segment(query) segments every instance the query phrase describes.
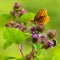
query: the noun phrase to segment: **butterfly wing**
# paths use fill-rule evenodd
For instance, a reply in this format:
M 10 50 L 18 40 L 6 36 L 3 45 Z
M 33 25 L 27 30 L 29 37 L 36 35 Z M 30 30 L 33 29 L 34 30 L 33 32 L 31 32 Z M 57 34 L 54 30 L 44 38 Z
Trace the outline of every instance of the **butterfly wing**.
M 41 23 L 45 25 L 46 24 L 49 22 L 49 17 L 47 13 L 47 11 L 44 7 L 44 9 L 40 10 L 36 15 L 34 19 L 34 22 L 40 24 Z

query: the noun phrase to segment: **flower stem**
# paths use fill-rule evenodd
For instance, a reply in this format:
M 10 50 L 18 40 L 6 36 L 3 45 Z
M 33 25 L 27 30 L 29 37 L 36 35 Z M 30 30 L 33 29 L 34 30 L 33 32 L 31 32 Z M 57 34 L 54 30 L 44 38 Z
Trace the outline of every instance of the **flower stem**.
M 23 48 L 23 44 L 21 42 L 20 49 L 19 47 L 22 57 L 23 59 L 24 57 L 24 53 Z

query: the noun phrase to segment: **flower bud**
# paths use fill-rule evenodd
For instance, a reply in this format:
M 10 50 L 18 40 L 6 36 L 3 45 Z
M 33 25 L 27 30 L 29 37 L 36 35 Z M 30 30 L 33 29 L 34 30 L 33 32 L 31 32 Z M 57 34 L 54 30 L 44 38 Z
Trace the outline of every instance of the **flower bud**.
M 32 34 L 32 37 L 37 39 L 38 38 L 38 34 Z
M 13 20 L 12 19 L 9 21 L 9 25 L 10 24 L 13 26 L 15 24 Z
M 22 8 L 21 13 L 22 11 L 22 14 L 28 13 L 27 10 L 26 10 Z
M 18 24 L 14 27 L 17 28 L 21 27 L 20 26 L 20 24 Z
M 18 24 L 14 27 L 19 29 L 23 32 L 26 32 L 26 27 L 22 24 Z
M 45 39 L 46 38 L 46 34 L 40 34 L 39 36 L 41 40 Z
M 54 30 L 50 30 L 47 32 L 47 36 L 50 38 L 54 38 L 56 35 L 56 31 Z
M 51 40 L 47 40 L 43 43 L 42 48 L 43 48 L 47 49 L 53 46 L 53 42 L 49 41 Z
M 4 26 L 9 27 L 13 27 L 15 24 L 13 20 L 11 18 L 10 21 Z
M 32 26 L 30 29 L 31 31 L 35 31 L 36 29 L 36 28 Z
M 23 26 L 22 32 L 26 32 L 27 31 L 25 26 L 24 28 Z
M 37 43 L 38 38 L 38 34 L 32 34 L 32 41 L 33 43 Z
M 48 47 L 52 47 L 53 46 L 53 42 L 49 41 L 48 43 Z
M 38 30 L 37 32 L 36 29 L 33 25 L 30 29 L 30 30 L 32 34 L 38 34 Z
M 42 44 L 44 43 L 46 38 L 46 34 L 40 34 L 39 37 Z
M 11 25 L 9 24 L 5 24 L 6 27 L 11 27 Z
M 18 3 L 16 2 L 14 5 L 14 9 L 15 8 L 23 7 Z
M 43 32 L 45 27 L 44 26 L 43 24 L 39 24 L 38 26 L 37 24 L 36 30 L 40 32 Z

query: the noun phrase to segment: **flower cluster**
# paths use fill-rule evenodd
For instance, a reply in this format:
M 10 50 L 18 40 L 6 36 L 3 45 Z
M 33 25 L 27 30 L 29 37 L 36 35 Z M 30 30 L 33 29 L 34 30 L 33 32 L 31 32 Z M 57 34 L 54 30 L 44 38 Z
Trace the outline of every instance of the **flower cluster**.
M 45 28 L 43 24 L 39 24 L 39 25 L 34 27 L 33 25 L 30 30 L 31 30 L 32 37 L 32 41 L 33 43 L 42 44 L 42 47 L 40 48 L 45 48 L 46 49 L 50 47 L 52 47 L 56 45 L 56 39 L 55 41 L 56 31 L 54 30 L 48 30 L 48 32 L 47 33 L 43 33 L 43 32 Z
M 13 9 L 14 10 L 9 13 L 12 13 L 10 14 L 14 16 L 18 16 L 18 17 L 28 12 L 26 11 L 28 10 L 26 10 L 22 7 L 23 6 L 18 3 L 15 3 Z
M 11 20 L 6 24 L 6 27 L 17 28 L 24 32 L 26 31 L 26 27 L 25 27 L 24 23 L 20 23 L 19 19 L 20 20 L 19 18 L 24 14 L 27 13 L 27 10 L 26 10 L 22 7 L 23 6 L 18 3 L 15 3 L 13 9 L 14 10 L 9 13 L 15 18 L 15 19 L 17 23 L 16 24 L 13 18 L 9 19 Z
M 27 22 L 26 24 L 22 23 L 21 23 L 19 18 L 24 14 L 28 12 L 22 7 L 23 6 L 18 3 L 15 3 L 13 9 L 14 10 L 9 13 L 15 18 L 15 21 L 12 17 L 10 20 L 5 26 L 8 27 L 13 28 L 17 28 L 21 30 L 23 32 L 29 32 L 31 34 L 32 48 L 32 49 L 31 53 L 26 56 L 26 60 L 31 60 L 32 57 L 32 60 L 37 57 L 35 57 L 35 54 L 37 54 L 37 51 L 35 51 L 35 49 L 33 45 L 34 44 L 41 44 L 42 46 L 41 45 L 40 49 L 44 49 L 42 48 L 47 49 L 51 47 L 56 46 L 56 40 L 55 39 L 56 35 L 56 31 L 54 30 L 48 30 L 45 34 L 44 32 L 45 28 L 45 24 L 47 24 L 49 20 L 49 15 L 48 17 L 47 10 L 45 9 L 43 9 L 38 12 L 34 18 L 33 22 L 29 21 L 30 22 L 34 24 L 35 25 L 30 27 L 30 31 L 28 31 L 27 27 L 26 26 Z M 39 48 L 37 48 L 38 51 Z M 22 54 L 23 54 L 23 53 L 22 52 Z

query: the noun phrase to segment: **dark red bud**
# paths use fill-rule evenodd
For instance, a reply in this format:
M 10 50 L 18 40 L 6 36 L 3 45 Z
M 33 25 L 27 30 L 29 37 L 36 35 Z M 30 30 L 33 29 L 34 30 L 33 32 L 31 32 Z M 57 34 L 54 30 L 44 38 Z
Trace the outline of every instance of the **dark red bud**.
M 30 29 L 31 31 L 35 31 L 36 29 L 36 28 L 32 26 Z

